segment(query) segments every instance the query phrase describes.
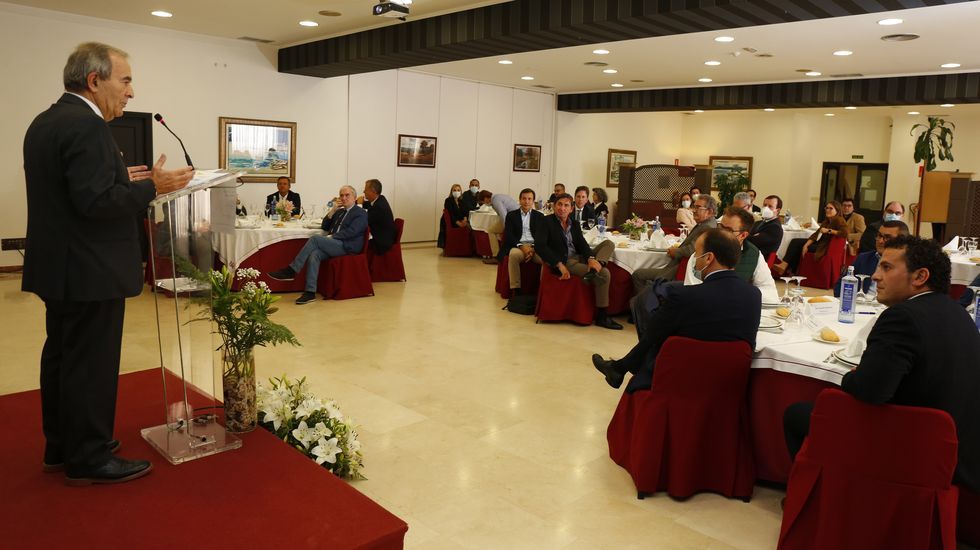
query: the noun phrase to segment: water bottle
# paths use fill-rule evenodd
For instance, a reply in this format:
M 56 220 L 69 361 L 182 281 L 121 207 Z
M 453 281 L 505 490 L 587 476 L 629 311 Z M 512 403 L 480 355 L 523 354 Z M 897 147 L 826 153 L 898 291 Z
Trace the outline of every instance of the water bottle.
M 661 228 L 661 224 L 659 216 L 656 216 L 654 222 L 653 227 L 653 231 L 655 232 Z
M 598 234 L 600 238 L 604 238 L 606 229 L 606 219 L 604 213 L 600 213 L 597 222 L 598 230 Z
M 849 265 L 846 277 L 842 278 L 840 297 L 840 305 L 838 321 L 842 323 L 854 323 L 855 319 L 855 299 L 857 290 L 858 280 L 854 275 L 854 267 Z

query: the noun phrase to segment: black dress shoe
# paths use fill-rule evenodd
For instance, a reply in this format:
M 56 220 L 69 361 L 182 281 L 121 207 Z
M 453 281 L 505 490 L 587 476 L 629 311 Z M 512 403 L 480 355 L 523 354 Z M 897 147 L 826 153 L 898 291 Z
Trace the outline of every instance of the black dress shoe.
M 593 284 L 598 274 L 594 269 L 590 269 L 586 274 L 582 276 L 582 281 L 589 284 Z
M 113 456 L 104 464 L 98 467 L 83 471 L 66 474 L 65 483 L 71 486 L 81 486 L 95 484 L 104 484 L 121 483 L 141 477 L 149 473 L 152 469 L 152 465 L 149 461 L 141 460 L 129 460 Z
M 617 371 L 614 366 L 612 361 L 605 360 L 598 354 L 592 354 L 592 360 L 593 364 L 597 370 L 605 376 L 605 380 L 612 388 L 617 389 L 622 385 L 625 375 L 625 374 Z
M 623 326 L 611 318 L 607 316 L 606 317 L 596 318 L 594 325 L 602 327 L 607 329 L 616 330 L 622 330 Z
M 298 305 L 302 305 L 314 302 L 316 299 L 315 293 L 311 292 L 304 292 L 294 301 Z
M 296 272 L 288 266 L 282 269 L 274 271 L 268 273 L 268 276 L 273 279 L 280 281 L 290 281 L 294 280 Z
M 64 470 L 64 466 L 63 461 L 60 456 L 55 457 L 53 453 L 49 457 L 47 452 L 42 466 L 43 472 L 48 473 L 60 472 Z M 113 454 L 117 453 L 121 446 L 120 440 L 111 439 L 107 444 L 107 449 Z

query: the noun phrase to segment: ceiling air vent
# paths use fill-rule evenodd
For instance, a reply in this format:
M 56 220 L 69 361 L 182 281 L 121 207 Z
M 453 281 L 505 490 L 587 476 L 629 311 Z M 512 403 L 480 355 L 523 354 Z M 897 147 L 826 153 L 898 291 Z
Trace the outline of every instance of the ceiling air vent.
M 603 67 L 608 66 L 608 63 L 596 61 L 590 61 L 584 63 L 585 66 L 598 67 Z
M 240 40 L 252 42 L 258 43 L 269 44 L 275 42 L 272 40 L 259 38 L 247 36 L 239 37 L 237 38 Z
M 861 77 L 865 76 L 861 73 L 843 73 L 841 74 L 833 74 L 829 75 L 830 77 L 835 78 L 854 78 Z
M 886 41 L 891 41 L 895 42 L 908 41 L 914 40 L 920 38 L 920 36 L 916 34 L 893 34 L 889 35 L 881 36 L 881 40 Z
M 535 84 L 537 85 L 532 85 L 532 87 L 543 89 L 553 89 L 553 87 L 551 86 L 539 84 Z

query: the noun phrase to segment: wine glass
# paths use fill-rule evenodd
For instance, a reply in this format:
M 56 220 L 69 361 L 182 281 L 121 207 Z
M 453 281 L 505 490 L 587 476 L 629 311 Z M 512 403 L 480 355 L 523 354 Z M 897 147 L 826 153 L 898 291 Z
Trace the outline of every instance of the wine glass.
M 855 277 L 859 279 L 859 284 L 857 293 L 855 295 L 855 302 L 869 302 L 867 295 L 864 291 L 864 281 L 871 275 L 861 274 L 854 274 Z
M 967 253 L 972 256 L 977 249 L 978 244 L 978 240 L 976 237 L 963 239 L 967 242 L 966 243 Z
M 781 303 L 789 304 L 791 303 L 790 290 L 790 281 L 794 278 L 791 276 L 781 276 L 780 279 L 782 279 L 784 283 L 784 293 L 780 300 Z
M 872 278 L 866 293 L 866 298 L 869 303 L 877 307 L 877 299 L 876 301 L 877 293 L 877 283 Z
M 796 282 L 797 287 L 795 292 L 800 296 L 803 296 L 804 292 L 801 287 L 802 280 L 806 280 L 808 278 L 796 275 L 791 278 Z

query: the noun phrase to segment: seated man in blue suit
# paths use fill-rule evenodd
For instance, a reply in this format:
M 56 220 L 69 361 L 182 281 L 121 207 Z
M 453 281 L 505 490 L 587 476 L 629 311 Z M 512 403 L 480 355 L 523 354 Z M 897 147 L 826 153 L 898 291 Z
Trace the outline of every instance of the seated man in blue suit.
M 291 191 L 291 181 L 289 177 L 281 176 L 277 180 L 277 192 L 267 195 L 265 211 L 268 216 L 276 213 L 276 204 L 281 200 L 287 200 L 291 202 L 293 206 L 291 216 L 299 216 L 301 211 L 301 199 L 299 194 Z
M 885 244 L 889 240 L 900 235 L 910 235 L 908 226 L 903 221 L 885 221 L 881 225 L 875 238 L 875 244 L 876 250 L 859 254 L 852 263 L 855 275 L 868 275 L 870 278 L 864 280 L 863 291 L 867 292 L 872 283 L 870 276 L 875 272 Z M 841 279 L 838 279 L 834 289 L 834 296 L 840 296 Z M 846 274 L 846 266 L 841 274 Z
M 605 360 L 598 354 L 593 354 L 592 359 L 594 365 L 613 388 L 620 388 L 626 372 L 634 373 L 626 392 L 651 388 L 655 360 L 661 346 L 671 336 L 681 336 L 709 341 L 746 341 L 753 349 L 761 315 L 761 294 L 759 290 L 738 276 L 732 269 L 739 261 L 741 252 L 739 242 L 725 229 L 712 228 L 701 234 L 695 242 L 695 251 L 690 260 L 694 265 L 694 275 L 704 283 L 692 286 L 670 285 L 666 288 L 666 295 L 650 317 L 648 326 L 639 342 L 621 360 Z
M 356 191 L 352 186 L 346 185 L 340 188 L 339 200 L 323 219 L 321 226 L 327 235 L 315 235 L 309 239 L 293 261 L 287 267 L 268 273 L 269 277 L 282 281 L 292 281 L 305 264 L 307 270 L 304 291 L 295 303 L 301 305 L 314 301 L 320 264 L 322 259 L 359 253 L 363 250 L 365 233 L 368 227 L 368 216 L 366 211 L 356 205 Z

